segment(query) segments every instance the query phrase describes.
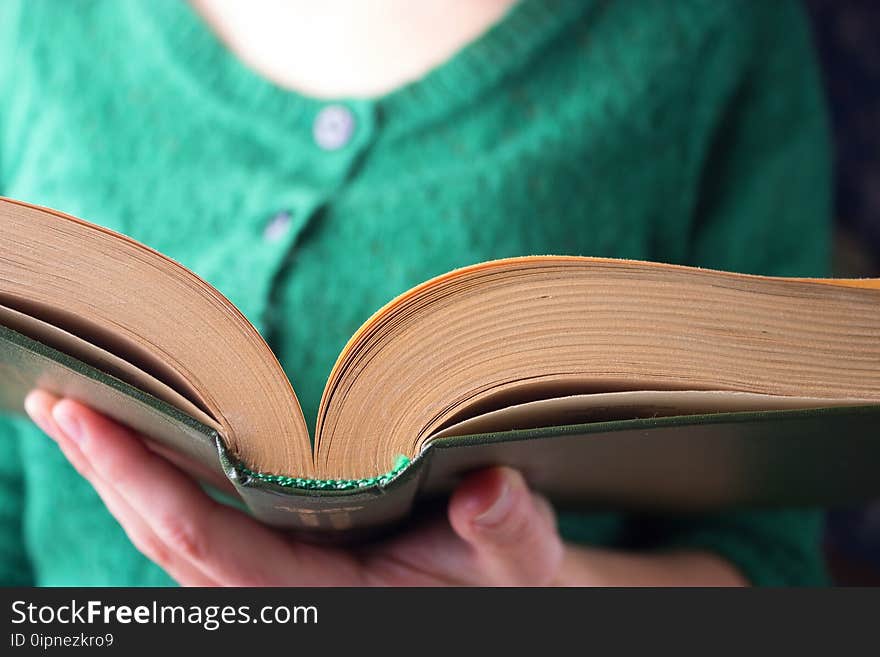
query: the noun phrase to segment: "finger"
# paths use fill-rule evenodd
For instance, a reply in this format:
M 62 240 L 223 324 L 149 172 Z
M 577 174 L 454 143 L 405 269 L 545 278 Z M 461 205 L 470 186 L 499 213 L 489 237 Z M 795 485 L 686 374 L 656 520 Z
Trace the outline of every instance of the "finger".
M 546 585 L 552 582 L 561 565 L 564 552 L 552 509 L 545 500 L 531 492 L 521 474 L 512 469 L 499 467 L 482 471 L 469 476 L 451 497 L 449 509 L 449 520 L 455 532 L 473 549 L 485 572 L 494 584 L 521 585 Z
M 114 490 L 98 477 L 78 448 L 56 424 L 50 411 L 60 399 L 43 391 L 34 391 L 25 399 L 25 407 L 29 415 L 40 428 L 56 441 L 62 452 L 80 474 L 90 482 L 111 514 L 120 524 L 128 537 L 137 549 L 168 572 L 177 582 L 185 586 L 216 586 L 217 583 L 186 562 L 174 557 L 138 514 L 133 511 Z
M 131 542 L 139 551 L 169 574 L 180 585 L 190 587 L 217 587 L 218 583 L 190 563 L 178 557 L 161 541 L 141 517 L 105 483 L 95 476 L 89 476 L 89 480 L 110 512 L 120 524 Z
M 428 586 L 451 585 L 462 586 L 483 581 L 482 565 L 474 559 L 473 550 L 459 538 L 442 515 L 430 514 L 408 527 L 406 531 L 384 541 L 366 544 L 359 549 L 368 584 L 383 586 Z
M 210 468 L 192 458 L 181 454 L 155 441 L 148 441 L 143 443 L 151 450 L 172 464 L 178 469 L 194 477 L 199 481 L 208 484 L 219 491 L 230 494 L 236 495 L 235 488 L 226 476 L 214 468 Z
M 179 558 L 160 540 L 146 523 L 115 491 L 92 472 L 87 477 L 110 512 L 120 524 L 131 542 L 140 552 L 163 569 L 178 583 L 184 586 L 213 587 L 219 584 L 188 562 Z
M 145 447 L 136 434 L 74 401 L 63 399 L 53 407 L 53 418 L 62 430 L 72 438 L 97 475 L 121 497 L 147 524 L 172 553 L 192 564 L 207 576 L 222 584 L 241 586 L 274 585 L 305 585 L 353 583 L 357 575 L 357 563 L 341 551 L 292 543 L 244 514 L 214 501 L 192 480 L 166 461 Z
M 42 390 L 34 390 L 27 395 L 24 401 L 24 408 L 30 418 L 38 427 L 58 444 L 62 451 L 77 471 L 82 474 L 87 468 L 87 463 L 78 450 L 71 450 L 72 443 L 67 440 L 52 418 L 52 410 L 55 404 L 59 401 L 58 397 Z

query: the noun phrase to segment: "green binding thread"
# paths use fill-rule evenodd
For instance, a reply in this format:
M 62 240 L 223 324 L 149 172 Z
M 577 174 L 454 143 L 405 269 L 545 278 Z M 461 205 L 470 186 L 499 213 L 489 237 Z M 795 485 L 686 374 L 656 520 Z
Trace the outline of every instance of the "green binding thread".
M 374 477 L 359 479 L 314 479 L 293 477 L 256 472 L 242 465 L 237 466 L 238 470 L 253 478 L 284 487 L 291 487 L 312 490 L 349 490 L 374 486 L 385 486 L 405 469 L 411 462 L 409 458 L 403 455 L 398 455 L 395 459 L 393 468 L 387 473 Z

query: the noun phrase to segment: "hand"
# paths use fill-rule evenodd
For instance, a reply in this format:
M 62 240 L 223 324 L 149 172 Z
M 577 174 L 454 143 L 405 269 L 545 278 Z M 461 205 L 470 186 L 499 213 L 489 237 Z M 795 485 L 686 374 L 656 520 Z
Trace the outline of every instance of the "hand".
M 24 402 L 28 414 L 58 445 L 75 468 L 93 485 L 112 514 L 118 520 L 135 546 L 183 585 L 346 585 L 547 585 L 557 581 L 565 554 L 550 504 L 529 490 L 520 474 L 508 468 L 491 468 L 468 477 L 450 499 L 447 518 L 437 518 L 410 532 L 376 545 L 354 549 L 320 547 L 300 542 L 208 497 L 194 480 L 150 449 L 130 430 L 69 399 L 60 399 L 42 391 L 33 391 Z
M 742 585 L 748 582 L 732 564 L 717 555 L 699 550 L 680 550 L 648 554 L 566 545 L 557 532 L 554 513 L 546 500 L 530 491 L 520 474 L 508 468 L 492 468 L 470 475 L 451 496 L 446 518 L 435 518 L 401 536 L 373 545 L 351 549 L 316 546 L 300 542 L 208 497 L 194 480 L 164 458 L 147 448 L 138 435 L 76 402 L 35 390 L 26 398 L 25 407 L 32 419 L 56 441 L 76 469 L 89 480 L 136 547 L 183 585 L 296 586 L 325 585 L 519 585 Z

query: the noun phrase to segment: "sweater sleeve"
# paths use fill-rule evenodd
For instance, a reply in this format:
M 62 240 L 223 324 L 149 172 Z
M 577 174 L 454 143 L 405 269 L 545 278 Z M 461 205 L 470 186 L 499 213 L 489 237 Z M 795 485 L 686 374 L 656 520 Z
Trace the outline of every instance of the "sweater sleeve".
M 750 3 L 747 33 L 748 54 L 735 88 L 718 119 L 707 149 L 694 211 L 692 237 L 687 264 L 769 275 L 821 276 L 829 273 L 831 185 L 829 143 L 825 109 L 807 21 L 794 2 Z M 802 585 L 823 583 L 825 577 L 820 542 L 822 519 L 820 511 L 803 509 L 723 513 L 692 518 L 664 519 L 648 541 L 657 548 L 697 548 L 711 550 L 729 559 L 756 585 Z
M 23 420 L 0 413 L 0 586 L 31 585 L 33 580 L 23 538 L 24 484 L 19 444 L 20 440 L 18 426 Z M 19 7 L 17 2 L 5 2 L 0 7 L 0 195 L 4 194 L 4 160 L 3 139 L 6 135 L 4 128 L 4 116 L 10 94 L 10 76 L 14 59 L 13 46 L 15 42 L 14 35 L 18 25 Z
M 807 21 L 793 2 L 757 3 L 748 13 L 752 15 L 739 38 L 747 52 L 735 76 L 704 147 L 685 264 L 767 275 L 828 276 L 830 267 L 831 204 L 830 148 L 827 116 Z

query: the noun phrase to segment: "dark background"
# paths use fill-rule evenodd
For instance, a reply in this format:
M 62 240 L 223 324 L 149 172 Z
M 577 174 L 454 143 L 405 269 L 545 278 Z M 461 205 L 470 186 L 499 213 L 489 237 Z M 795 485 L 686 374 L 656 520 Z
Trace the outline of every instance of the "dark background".
M 823 71 L 824 83 L 831 115 L 835 154 L 835 222 L 834 274 L 845 277 L 880 277 L 880 0 L 804 0 L 812 21 L 815 40 Z M 863 507 L 834 510 L 829 514 L 826 533 L 826 551 L 832 574 L 838 583 L 880 585 L 880 501 Z

